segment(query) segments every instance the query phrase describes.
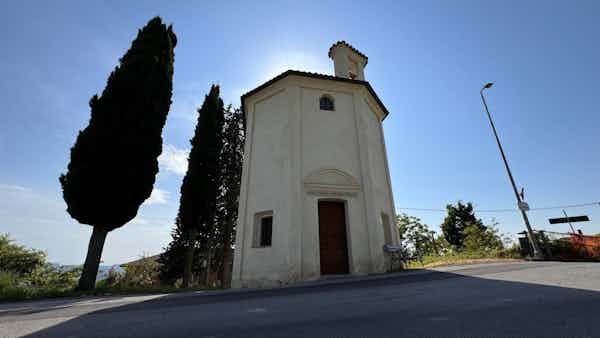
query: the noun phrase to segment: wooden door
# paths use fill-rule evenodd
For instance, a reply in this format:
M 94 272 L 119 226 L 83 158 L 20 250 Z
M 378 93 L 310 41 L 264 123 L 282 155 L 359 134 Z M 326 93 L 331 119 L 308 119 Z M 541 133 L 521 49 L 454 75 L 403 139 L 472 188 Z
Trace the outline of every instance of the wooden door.
M 347 242 L 345 215 L 345 206 L 343 202 L 329 201 L 318 201 L 318 207 L 319 229 L 320 255 L 321 274 L 345 274 L 349 273 Z

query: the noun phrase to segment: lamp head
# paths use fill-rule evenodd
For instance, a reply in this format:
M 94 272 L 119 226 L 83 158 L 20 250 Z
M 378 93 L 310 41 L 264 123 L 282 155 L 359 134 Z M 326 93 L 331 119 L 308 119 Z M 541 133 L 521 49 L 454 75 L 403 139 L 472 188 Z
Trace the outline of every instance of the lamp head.
M 483 88 L 486 89 L 488 89 L 492 87 L 493 85 L 493 83 L 486 83 Z

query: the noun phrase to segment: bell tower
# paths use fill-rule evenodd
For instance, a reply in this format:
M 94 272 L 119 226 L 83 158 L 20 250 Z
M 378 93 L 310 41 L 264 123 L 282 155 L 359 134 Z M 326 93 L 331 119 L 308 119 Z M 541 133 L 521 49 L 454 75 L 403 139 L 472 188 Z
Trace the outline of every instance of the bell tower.
M 367 56 L 363 54 L 346 42 L 342 40 L 335 43 L 330 47 L 328 55 L 334 62 L 334 66 L 335 76 L 338 77 L 353 79 L 365 81 L 364 72 L 364 67 L 366 67 L 368 60 Z

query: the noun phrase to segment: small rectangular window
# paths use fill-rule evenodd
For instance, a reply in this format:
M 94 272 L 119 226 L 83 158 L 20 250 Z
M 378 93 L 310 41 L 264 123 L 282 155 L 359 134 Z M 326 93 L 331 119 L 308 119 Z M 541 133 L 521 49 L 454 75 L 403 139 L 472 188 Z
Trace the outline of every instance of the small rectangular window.
M 260 241 L 259 246 L 264 247 L 271 246 L 272 240 L 272 233 L 273 217 L 271 216 L 266 216 L 261 218 L 261 220 L 260 227 L 261 225 L 260 234 Z
M 259 248 L 264 247 L 268 247 L 272 246 L 273 219 L 273 210 L 257 212 L 254 219 L 253 232 L 252 247 Z

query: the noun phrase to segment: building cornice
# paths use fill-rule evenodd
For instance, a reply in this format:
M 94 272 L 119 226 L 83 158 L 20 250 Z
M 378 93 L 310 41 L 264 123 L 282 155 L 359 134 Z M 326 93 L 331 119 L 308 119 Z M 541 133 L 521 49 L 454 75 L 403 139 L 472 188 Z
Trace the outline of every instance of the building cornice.
M 383 112 L 384 114 L 382 120 L 386 118 L 389 112 L 383 103 L 379 98 L 368 81 L 359 80 L 346 78 L 323 74 L 308 72 L 293 70 L 288 70 L 269 80 L 241 96 L 241 108 L 245 115 L 246 114 L 245 103 L 246 99 L 258 93 L 285 78 L 289 76 L 297 76 L 332 81 L 354 84 L 362 86 L 369 92 Z

